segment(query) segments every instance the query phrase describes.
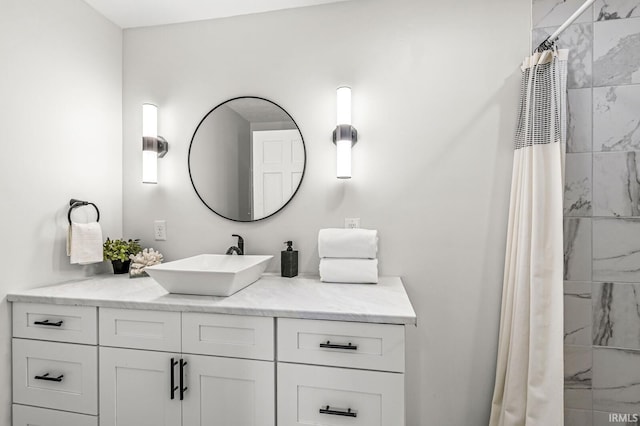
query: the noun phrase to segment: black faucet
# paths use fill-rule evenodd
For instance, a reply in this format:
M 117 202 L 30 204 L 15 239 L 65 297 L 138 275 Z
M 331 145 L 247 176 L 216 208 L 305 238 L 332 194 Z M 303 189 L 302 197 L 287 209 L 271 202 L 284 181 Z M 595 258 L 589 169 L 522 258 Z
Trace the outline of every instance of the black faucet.
M 233 233 L 232 237 L 237 237 L 238 241 L 237 246 L 231 246 L 226 252 L 227 255 L 230 255 L 234 253 L 234 252 L 238 255 L 243 255 L 244 253 L 244 240 L 240 235 L 234 234 Z

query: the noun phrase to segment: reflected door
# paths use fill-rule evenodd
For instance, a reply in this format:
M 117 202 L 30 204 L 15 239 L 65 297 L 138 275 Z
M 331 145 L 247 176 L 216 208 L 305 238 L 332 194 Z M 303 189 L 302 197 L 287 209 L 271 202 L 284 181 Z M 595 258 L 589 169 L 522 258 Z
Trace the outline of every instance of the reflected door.
M 260 218 L 270 215 L 281 208 L 285 200 L 289 200 L 291 196 L 300 183 L 304 168 L 304 149 L 299 130 L 289 130 L 253 131 L 252 140 L 253 218 Z

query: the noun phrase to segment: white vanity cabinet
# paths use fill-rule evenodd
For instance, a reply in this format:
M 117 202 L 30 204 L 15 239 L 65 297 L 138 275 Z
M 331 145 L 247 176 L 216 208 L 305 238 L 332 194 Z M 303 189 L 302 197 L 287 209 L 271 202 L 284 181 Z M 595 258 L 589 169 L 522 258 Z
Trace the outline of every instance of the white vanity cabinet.
M 183 356 L 188 360 L 185 386 L 189 386 L 182 404 L 182 426 L 275 426 L 275 367 L 273 362 L 219 357 L 199 356 Z
M 100 426 L 263 426 L 274 426 L 274 362 L 206 356 L 190 355 L 129 349 L 100 347 Z
M 360 426 L 387 426 L 404 425 L 404 326 L 396 325 L 278 318 L 278 394 L 277 401 L 279 426 L 314 425 L 319 426 L 347 425 Z
M 112 425 L 126 426 L 177 426 L 181 424 L 181 403 L 179 398 L 170 399 L 171 374 L 175 379 L 175 371 L 171 371 L 171 360 L 179 360 L 179 354 L 129 349 L 100 347 L 100 426 Z
M 324 285 L 317 280 L 265 278 L 229 298 L 201 298 L 164 294 L 153 280 L 104 278 L 7 295 L 13 309 L 13 426 L 338 426 L 404 426 L 405 325 L 415 323 L 415 315 L 399 278 L 382 278 L 377 286 Z
M 102 308 L 100 312 L 100 426 L 275 426 L 275 370 L 273 348 L 273 318 Z M 242 359 L 238 357 L 248 358 L 259 357 L 264 359 Z
M 98 356 L 96 322 L 97 307 L 64 306 L 30 303 L 13 303 L 13 333 L 12 346 L 13 400 L 14 426 L 58 426 L 62 425 L 79 426 L 97 426 L 98 402 Z

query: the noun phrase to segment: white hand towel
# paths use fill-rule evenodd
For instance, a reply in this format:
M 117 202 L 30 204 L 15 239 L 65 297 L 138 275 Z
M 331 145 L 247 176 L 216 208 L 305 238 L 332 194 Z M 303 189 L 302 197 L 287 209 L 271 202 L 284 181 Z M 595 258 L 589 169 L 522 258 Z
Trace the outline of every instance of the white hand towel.
M 370 283 L 374 284 L 378 282 L 378 259 L 360 259 L 326 258 L 322 258 L 320 262 L 319 272 L 320 272 L 321 281 L 325 282 L 348 283 Z
M 377 243 L 378 241 L 377 230 L 357 229 L 349 229 L 331 228 L 329 229 L 320 229 L 318 236 L 318 250 L 320 258 L 352 258 L 373 259 L 377 257 Z
M 70 256 L 70 263 L 84 265 L 103 261 L 103 249 L 102 232 L 101 227 L 97 221 L 92 223 L 72 223 L 69 229 L 67 244 L 67 255 Z

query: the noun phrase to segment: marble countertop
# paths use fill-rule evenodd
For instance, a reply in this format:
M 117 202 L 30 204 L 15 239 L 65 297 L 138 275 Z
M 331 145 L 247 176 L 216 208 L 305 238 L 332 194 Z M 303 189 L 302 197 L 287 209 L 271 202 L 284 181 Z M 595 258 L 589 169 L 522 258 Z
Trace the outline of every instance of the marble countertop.
M 152 278 L 142 278 L 130 279 L 126 276 L 103 275 L 87 279 L 7 294 L 7 301 L 38 303 L 78 305 L 118 308 L 196 312 L 349 321 L 397 324 L 416 324 L 416 315 L 399 277 L 380 277 L 378 284 L 345 284 L 323 283 L 316 277 L 283 278 L 278 275 L 265 274 L 259 281 L 228 297 L 170 294 Z

